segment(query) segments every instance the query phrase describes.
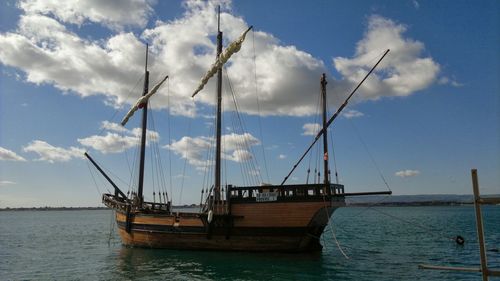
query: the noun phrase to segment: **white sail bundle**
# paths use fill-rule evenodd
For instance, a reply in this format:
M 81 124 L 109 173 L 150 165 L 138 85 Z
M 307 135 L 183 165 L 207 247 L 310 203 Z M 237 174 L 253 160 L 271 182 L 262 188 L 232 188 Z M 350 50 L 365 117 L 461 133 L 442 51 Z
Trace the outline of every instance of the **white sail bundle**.
M 149 98 L 157 92 L 161 85 L 165 82 L 168 77 L 168 75 L 167 75 L 157 84 L 145 95 L 139 98 L 135 104 L 131 108 L 123 119 L 121 123 L 122 126 L 125 126 L 129 119 L 138 109 L 143 107 L 148 102 Z
M 193 97 L 202 90 L 208 81 L 229 59 L 232 55 L 240 50 L 243 42 L 247 33 L 252 29 L 251 25 L 240 37 L 229 45 L 221 54 L 202 79 L 200 84 L 191 96 Z

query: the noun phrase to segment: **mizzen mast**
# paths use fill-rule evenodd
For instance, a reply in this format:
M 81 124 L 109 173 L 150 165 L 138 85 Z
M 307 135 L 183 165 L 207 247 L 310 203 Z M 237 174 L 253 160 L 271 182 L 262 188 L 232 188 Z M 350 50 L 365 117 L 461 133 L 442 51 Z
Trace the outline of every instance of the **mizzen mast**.
M 321 89 L 322 111 L 322 124 L 324 133 L 323 133 L 324 165 L 324 181 L 325 187 L 328 187 L 330 182 L 329 179 L 329 164 L 328 149 L 327 126 L 327 111 L 326 88 L 327 83 L 326 79 L 326 76 L 324 72 L 321 77 Z
M 324 127 L 317 134 L 312 143 L 306 150 L 302 155 L 297 162 L 283 180 L 280 185 L 284 185 L 284 184 L 288 179 L 292 173 L 293 173 L 300 163 L 309 152 L 315 144 L 318 141 L 322 134 L 326 134 L 325 128 L 328 128 L 332 123 L 339 115 L 341 112 L 347 105 L 350 99 L 363 83 L 370 75 L 384 58 L 390 50 L 388 48 L 377 62 L 351 92 L 345 100 L 343 104 L 338 108 L 334 115 L 332 115 Z

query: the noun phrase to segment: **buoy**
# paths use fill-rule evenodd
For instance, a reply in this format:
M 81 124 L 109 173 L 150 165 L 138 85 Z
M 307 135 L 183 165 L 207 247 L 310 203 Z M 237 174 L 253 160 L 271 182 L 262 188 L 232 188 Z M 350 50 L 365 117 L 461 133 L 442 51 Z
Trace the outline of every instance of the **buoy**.
M 208 223 L 212 223 L 211 222 L 213 218 L 213 213 L 211 209 L 208 213 L 208 215 L 207 219 Z
M 458 235 L 455 237 L 455 242 L 460 245 L 463 245 L 465 242 L 464 238 L 462 236 Z

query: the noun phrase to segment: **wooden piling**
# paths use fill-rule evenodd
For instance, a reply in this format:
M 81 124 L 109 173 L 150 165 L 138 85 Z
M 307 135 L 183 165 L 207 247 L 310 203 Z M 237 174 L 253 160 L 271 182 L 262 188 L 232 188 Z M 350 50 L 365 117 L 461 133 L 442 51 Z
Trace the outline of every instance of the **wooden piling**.
M 484 233 L 482 217 L 481 208 L 479 188 L 477 172 L 477 169 L 472 169 L 471 171 L 473 191 L 474 195 L 474 202 L 476 219 L 478 240 L 479 244 L 480 256 L 482 277 L 483 281 L 488 281 L 488 276 L 487 259 L 485 250 L 484 239 Z

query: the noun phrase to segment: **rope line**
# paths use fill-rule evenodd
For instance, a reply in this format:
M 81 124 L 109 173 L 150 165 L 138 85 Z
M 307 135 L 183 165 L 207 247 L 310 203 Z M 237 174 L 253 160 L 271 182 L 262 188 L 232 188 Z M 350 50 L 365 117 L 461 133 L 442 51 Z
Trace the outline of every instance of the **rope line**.
M 267 181 L 270 182 L 270 180 L 267 163 L 265 151 L 264 146 L 264 137 L 262 131 L 261 115 L 260 108 L 259 92 L 257 80 L 257 66 L 256 61 L 255 40 L 255 32 L 252 28 L 252 39 L 253 53 L 254 71 L 254 75 L 255 89 L 257 105 L 258 115 L 258 119 L 259 131 L 261 142 L 261 146 L 265 169 Z
M 338 249 L 339 249 L 340 253 L 344 256 L 345 259 L 349 259 L 349 256 L 345 253 L 340 244 L 338 241 L 331 223 L 329 223 L 331 218 L 329 213 L 328 212 L 328 208 L 326 202 L 325 195 L 323 192 L 323 198 L 324 208 L 327 218 L 327 224 L 333 237 Z
M 140 81 L 143 79 L 144 75 L 143 73 L 137 81 L 134 86 L 129 92 L 126 98 L 126 100 L 128 100 L 133 92 L 134 92 Z M 117 108 L 109 120 L 113 121 L 117 114 L 120 108 Z M 91 146 L 88 147 L 86 151 L 87 154 L 89 151 L 94 145 L 97 140 L 94 140 L 94 141 Z M 100 136 L 104 132 L 105 128 L 101 128 L 101 129 L 98 134 Z
M 235 108 L 235 115 L 236 115 L 239 127 L 238 127 L 241 131 L 241 139 L 238 140 L 240 148 L 248 150 L 252 155 L 257 155 L 253 149 L 249 144 L 247 139 L 245 136 L 245 132 L 247 132 L 245 124 L 241 116 L 238 108 L 239 108 L 236 97 L 236 94 L 233 87 L 226 68 L 224 68 L 227 80 L 228 85 L 230 90 Z M 254 184 L 258 185 L 258 182 L 264 182 L 255 162 L 254 158 L 253 161 L 242 161 L 242 165 L 246 166 L 249 175 L 252 170 L 255 171 L 255 176 L 254 180 L 255 180 Z
M 187 155 L 189 152 L 189 145 L 186 149 L 186 157 L 184 160 L 183 168 L 182 172 L 181 185 L 179 198 L 179 202 L 177 203 L 181 204 L 182 200 L 183 191 L 185 179 L 185 175 L 187 163 L 188 158 Z M 191 133 L 191 118 L 189 118 L 188 125 L 188 135 L 192 134 Z
M 370 159 L 377 170 L 378 172 L 380 177 L 389 191 L 392 191 L 380 168 L 379 167 L 379 166 L 370 152 L 368 148 L 368 147 L 354 124 L 354 122 L 349 119 L 350 120 L 349 124 L 351 124 L 352 128 L 353 128 L 359 140 L 362 144 L 366 152 L 370 158 Z
M 170 100 L 170 79 L 168 79 L 167 84 L 167 104 L 168 112 L 167 110 L 168 117 L 167 121 L 168 133 L 168 144 L 170 145 L 172 144 L 171 137 L 171 112 L 170 105 L 171 107 Z M 171 158 L 172 153 L 170 149 L 168 149 L 169 172 L 169 176 L 170 194 L 173 198 L 173 192 L 172 173 L 172 162 Z
M 373 206 L 371 207 L 367 207 L 370 209 L 392 218 L 419 228 L 426 230 L 430 232 L 435 232 L 433 233 L 438 234 L 443 238 L 445 238 L 454 241 L 456 241 L 456 237 L 451 237 L 445 234 L 442 231 L 431 228 L 424 225 L 407 220 L 404 219 L 390 214 L 383 211 L 377 209 Z

